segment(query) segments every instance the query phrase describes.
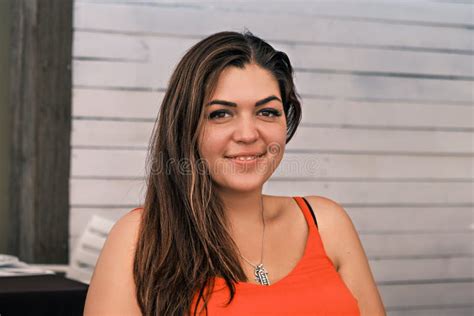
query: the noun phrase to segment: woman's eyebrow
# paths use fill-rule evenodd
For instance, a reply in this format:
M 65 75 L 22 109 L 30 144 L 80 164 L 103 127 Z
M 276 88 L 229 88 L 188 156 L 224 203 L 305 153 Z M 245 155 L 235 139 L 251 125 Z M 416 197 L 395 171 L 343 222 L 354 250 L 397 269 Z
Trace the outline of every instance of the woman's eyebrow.
M 218 104 L 226 106 L 237 107 L 237 103 L 232 102 L 223 100 L 221 100 L 215 99 L 217 100 L 213 100 L 206 105 L 209 106 L 214 104 Z M 276 101 L 282 102 L 279 98 L 274 95 L 272 95 L 258 101 L 255 103 L 255 107 L 265 104 L 273 100 L 278 100 Z

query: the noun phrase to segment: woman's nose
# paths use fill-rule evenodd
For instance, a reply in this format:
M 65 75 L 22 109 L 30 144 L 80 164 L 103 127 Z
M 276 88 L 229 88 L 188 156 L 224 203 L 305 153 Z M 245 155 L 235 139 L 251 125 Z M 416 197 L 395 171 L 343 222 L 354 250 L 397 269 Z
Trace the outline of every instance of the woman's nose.
M 241 119 L 239 123 L 238 123 L 234 132 L 234 137 L 235 141 L 246 142 L 252 142 L 259 138 L 259 134 L 258 129 L 255 120 L 251 119 Z

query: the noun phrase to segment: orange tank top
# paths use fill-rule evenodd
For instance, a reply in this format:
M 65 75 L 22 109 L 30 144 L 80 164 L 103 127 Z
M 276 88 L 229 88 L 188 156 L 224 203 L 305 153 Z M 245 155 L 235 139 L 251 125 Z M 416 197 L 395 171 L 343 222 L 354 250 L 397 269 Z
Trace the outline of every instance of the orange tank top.
M 235 295 L 231 303 L 225 308 L 225 304 L 229 298 L 229 291 L 223 278 L 215 277 L 215 285 L 208 304 L 208 315 L 339 315 L 360 315 L 358 302 L 345 284 L 326 253 L 318 231 L 316 216 L 309 205 L 303 197 L 293 197 L 302 211 L 309 227 L 309 232 L 303 256 L 297 264 L 289 274 L 275 283 L 267 286 L 246 282 L 239 282 L 235 284 L 236 290 Z M 192 312 L 197 299 L 196 295 L 191 306 Z M 203 304 L 201 299 L 198 310 Z

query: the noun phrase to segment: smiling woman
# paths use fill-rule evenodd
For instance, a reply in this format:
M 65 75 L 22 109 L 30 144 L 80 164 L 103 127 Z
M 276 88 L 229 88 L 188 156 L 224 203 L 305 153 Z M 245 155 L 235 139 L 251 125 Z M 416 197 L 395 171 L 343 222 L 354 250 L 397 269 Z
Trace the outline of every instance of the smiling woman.
M 176 67 L 161 105 L 158 121 L 153 133 L 147 164 L 149 170 L 145 203 L 119 220 L 111 231 L 98 261 L 90 286 L 85 309 L 85 315 L 107 314 L 182 315 L 186 314 L 235 315 L 299 315 L 303 314 L 320 315 L 384 315 L 383 307 L 364 252 L 352 223 L 346 213 L 337 203 L 323 197 L 275 196 L 263 194 L 261 190 L 282 160 L 286 145 L 292 138 L 301 119 L 301 106 L 293 81 L 293 70 L 288 56 L 249 32 L 222 32 L 212 35 L 195 44 L 185 55 Z
M 206 108 L 205 115 L 206 119 L 202 123 L 202 130 L 200 134 L 199 147 L 200 156 L 204 159 L 209 167 L 215 190 L 220 191 L 226 191 L 229 187 L 232 191 L 243 192 L 258 192 L 282 160 L 286 139 L 286 119 L 283 114 L 284 106 L 281 100 L 279 84 L 271 72 L 252 62 L 243 68 L 229 67 L 222 71 L 220 75 L 212 97 Z M 237 216 L 242 216 L 242 211 L 237 211 Z M 221 197 L 225 192 L 220 192 Z

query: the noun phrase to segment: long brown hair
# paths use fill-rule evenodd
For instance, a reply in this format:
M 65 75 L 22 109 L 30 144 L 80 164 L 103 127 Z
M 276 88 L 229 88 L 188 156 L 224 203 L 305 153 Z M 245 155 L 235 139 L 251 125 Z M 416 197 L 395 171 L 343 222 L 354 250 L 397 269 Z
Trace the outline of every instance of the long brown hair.
M 225 31 L 208 36 L 190 48 L 175 68 L 170 80 L 151 136 L 146 164 L 147 168 L 147 187 L 133 269 L 138 304 L 144 315 L 184 315 L 189 314 L 196 294 L 198 298 L 194 308 L 194 316 L 202 298 L 207 313 L 207 305 L 215 276 L 221 276 L 230 290 L 229 304 L 235 295 L 235 282 L 248 280 L 240 264 L 236 245 L 230 235 L 222 201 L 213 189 L 213 183 L 205 164 L 198 164 L 201 160 L 198 149 L 198 140 L 203 119 L 203 106 L 211 97 L 220 74 L 228 66 L 243 68 L 248 64 L 256 64 L 272 73 L 278 82 L 287 122 L 287 144 L 293 136 L 301 119 L 301 105 L 293 81 L 293 69 L 285 52 L 277 51 L 270 45 L 247 30 L 242 33 Z

